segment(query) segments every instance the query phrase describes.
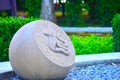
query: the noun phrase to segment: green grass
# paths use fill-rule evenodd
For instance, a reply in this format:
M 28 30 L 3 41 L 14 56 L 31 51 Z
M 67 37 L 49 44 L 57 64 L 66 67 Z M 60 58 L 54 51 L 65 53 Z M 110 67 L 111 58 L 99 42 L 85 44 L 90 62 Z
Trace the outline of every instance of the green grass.
M 72 35 L 71 38 L 73 44 L 75 49 L 76 55 L 93 54 L 104 53 L 110 52 L 113 52 L 113 49 L 112 36 L 109 35 L 105 36 L 98 36 L 91 34 L 93 35 L 87 36 L 78 36 Z

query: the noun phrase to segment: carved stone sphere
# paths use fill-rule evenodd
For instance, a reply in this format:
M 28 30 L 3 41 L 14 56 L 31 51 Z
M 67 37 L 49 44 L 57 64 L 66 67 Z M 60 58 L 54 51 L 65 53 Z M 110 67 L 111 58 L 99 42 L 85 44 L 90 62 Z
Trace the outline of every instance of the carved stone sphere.
M 61 79 L 65 78 L 73 66 L 75 61 L 75 55 L 74 48 L 69 38 L 63 30 L 55 24 L 51 22 L 44 20 L 38 20 L 29 23 L 20 28 L 16 33 L 12 39 L 10 45 L 9 50 L 9 54 L 10 62 L 15 73 L 20 77 L 24 79 L 34 80 L 41 79 L 43 80 L 48 79 Z

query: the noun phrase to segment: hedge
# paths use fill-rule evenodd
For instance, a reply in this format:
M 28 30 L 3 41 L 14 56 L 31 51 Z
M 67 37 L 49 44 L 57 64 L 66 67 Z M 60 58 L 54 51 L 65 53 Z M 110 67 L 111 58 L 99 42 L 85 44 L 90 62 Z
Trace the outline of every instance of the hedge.
M 4 18 L 0 17 L 0 61 L 5 61 L 9 60 L 8 57 L 8 50 L 10 42 L 13 36 L 18 29 L 25 24 L 34 20 L 38 20 L 35 18 L 31 18 L 33 17 L 29 18 L 19 18 L 15 17 L 17 18 L 13 17 L 8 17 Z
M 112 45 L 112 37 L 108 35 L 103 37 L 93 35 L 89 36 L 78 36 L 72 35 L 71 38 L 73 45 L 74 43 L 75 50 L 77 55 L 86 54 L 93 54 L 100 53 L 109 52 L 113 52 Z M 35 18 L 15 18 L 11 17 L 3 18 L 0 17 L 0 61 L 7 61 L 9 60 L 8 55 L 8 50 L 10 42 L 13 36 L 18 29 L 25 24 L 34 20 L 38 20 Z
M 120 52 L 120 14 L 116 14 L 113 19 L 112 22 L 113 35 L 113 39 L 114 49 L 115 52 Z
M 89 36 L 78 36 L 72 35 L 71 38 L 73 44 L 75 49 L 76 55 L 93 54 L 102 53 L 113 52 L 113 49 L 112 36 L 109 35 L 105 36 L 97 36 L 93 34 Z

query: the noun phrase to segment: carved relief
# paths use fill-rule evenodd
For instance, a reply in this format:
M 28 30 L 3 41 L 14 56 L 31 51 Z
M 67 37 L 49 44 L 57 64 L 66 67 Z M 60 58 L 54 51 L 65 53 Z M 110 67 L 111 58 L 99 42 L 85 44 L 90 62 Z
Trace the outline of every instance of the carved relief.
M 61 37 L 62 32 L 61 31 L 55 32 L 53 28 L 54 27 L 49 27 L 49 31 L 44 30 L 43 33 L 44 31 L 44 33 L 47 37 L 47 44 L 50 49 L 55 52 L 59 52 L 64 54 L 65 55 L 69 55 L 70 53 L 70 52 L 68 48 L 67 41 Z

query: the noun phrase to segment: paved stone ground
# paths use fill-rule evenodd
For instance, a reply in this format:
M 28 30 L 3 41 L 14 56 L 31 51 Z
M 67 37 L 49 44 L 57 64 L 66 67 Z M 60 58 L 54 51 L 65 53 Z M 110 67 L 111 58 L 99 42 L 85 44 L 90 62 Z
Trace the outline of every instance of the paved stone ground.
M 112 63 L 107 64 L 109 63 L 103 63 L 105 64 L 97 64 L 88 66 L 74 67 L 67 76 L 64 80 L 120 80 L 120 74 L 119 76 L 120 72 L 120 64 Z M 17 76 L 16 75 L 15 73 L 11 71 L 12 72 L 8 72 L 2 75 L 0 75 L 0 80 L 24 80 L 22 79 Z
M 112 63 L 107 64 L 109 63 L 107 63 L 103 63 L 105 64 L 97 64 L 89 66 L 84 67 L 80 67 L 77 69 L 71 70 L 69 74 L 68 75 L 64 80 L 120 80 L 120 64 Z
M 90 78 L 88 78 L 92 76 L 94 79 L 92 80 L 120 80 L 120 76 L 117 76 L 118 75 L 120 74 L 120 64 L 117 63 L 120 63 L 120 52 L 115 52 L 117 53 L 108 53 L 98 54 L 86 55 L 82 55 L 76 56 L 75 65 L 78 67 L 76 67 L 72 70 L 71 71 L 65 80 L 90 80 Z M 0 80 L 20 80 L 20 78 L 15 75 L 14 72 L 10 72 L 8 71 L 12 71 L 12 68 L 9 62 L 1 62 L 0 65 Z M 82 79 L 82 77 L 80 77 L 82 74 L 87 74 L 85 75 L 86 77 L 87 78 Z M 113 78 L 115 77 L 111 75 L 110 74 L 113 74 L 117 77 Z M 106 76 L 109 75 L 110 75 L 111 78 L 108 77 L 108 79 Z M 3 74 L 1 74 L 5 72 L 6 72 L 8 73 Z M 94 77 L 93 74 L 96 73 L 96 74 Z M 100 73 L 104 72 L 105 73 L 101 74 Z M 105 77 L 102 77 L 102 78 L 99 76 L 103 76 Z M 98 73 L 96 72 L 99 72 L 99 75 Z M 106 73 L 110 73 L 108 74 Z M 103 75 L 107 75 L 105 76 Z M 86 76 L 90 76 L 88 77 Z M 102 70 L 104 71 L 101 71 Z M 100 79 L 97 79 L 98 78 Z
M 99 64 L 104 63 L 108 62 L 106 63 L 116 62 L 120 62 L 120 52 L 115 52 L 117 53 L 106 53 L 98 54 L 86 55 L 82 55 L 76 56 L 75 65 L 77 66 L 90 65 Z M 9 61 L 7 62 L 1 62 L 0 65 L 0 73 L 2 73 L 12 71 L 12 68 Z

